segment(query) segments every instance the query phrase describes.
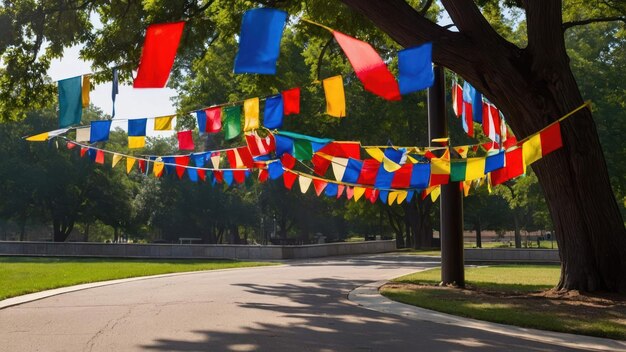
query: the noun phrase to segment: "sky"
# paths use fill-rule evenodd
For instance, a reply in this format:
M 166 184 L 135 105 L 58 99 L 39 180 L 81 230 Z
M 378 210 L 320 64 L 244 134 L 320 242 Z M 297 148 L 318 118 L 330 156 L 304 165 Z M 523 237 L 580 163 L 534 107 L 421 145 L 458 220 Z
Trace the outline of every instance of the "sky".
M 152 117 L 175 114 L 176 110 L 171 100 L 176 94 L 175 90 L 169 88 L 157 89 L 135 89 L 128 85 L 119 85 L 119 93 L 116 98 L 116 115 L 114 119 L 122 119 Z M 80 45 L 65 49 L 63 59 L 56 59 L 52 61 L 48 74 L 54 82 L 63 79 L 91 73 L 90 63 L 84 61 L 79 58 Z M 90 95 L 91 103 L 110 115 L 112 113 L 111 82 L 107 82 L 95 86 Z M 163 135 L 162 131 L 156 134 L 153 131 L 153 125 L 149 122 L 147 126 L 147 136 Z M 118 127 L 126 130 L 126 121 L 113 122 L 113 128 Z

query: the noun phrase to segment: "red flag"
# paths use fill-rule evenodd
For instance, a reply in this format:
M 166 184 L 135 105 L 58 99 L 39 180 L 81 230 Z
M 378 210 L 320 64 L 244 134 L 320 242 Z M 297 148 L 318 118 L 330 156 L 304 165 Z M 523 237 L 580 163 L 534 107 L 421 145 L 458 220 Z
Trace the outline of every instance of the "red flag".
M 445 184 L 449 183 L 450 175 L 448 174 L 431 174 L 430 178 L 429 187 Z
M 66 147 L 67 145 L 67 149 L 72 149 L 76 147 L 77 145 L 75 143 L 71 142 L 67 142 Z
M 144 173 L 146 172 L 146 167 L 147 163 L 146 160 L 142 159 L 138 159 L 138 166 L 141 172 Z
M 466 128 L 465 132 L 466 132 L 468 136 L 472 137 L 474 136 L 473 115 L 473 111 L 472 104 L 467 102 L 464 102 L 464 110 L 465 108 L 464 117 L 464 128 Z
M 96 155 L 95 162 L 99 164 L 104 164 L 104 152 L 101 150 L 97 150 Z
M 369 199 L 372 204 L 374 204 L 378 198 L 380 191 L 376 189 L 373 189 L 371 192 L 371 198 Z
M 365 199 L 370 200 L 371 202 L 372 195 L 374 190 L 370 188 L 366 188 L 364 194 Z
M 351 64 L 357 76 L 363 84 L 365 89 L 387 100 L 400 100 L 400 93 L 398 84 L 395 78 L 391 73 L 382 59 L 370 44 L 336 31 L 333 31 L 334 38 L 341 47 Z
M 206 179 L 206 173 L 204 169 L 197 169 L 197 173 L 199 177 L 202 181 L 205 181 Z
M 560 126 L 560 122 L 556 122 L 550 126 L 540 133 L 542 152 L 542 156 L 551 153 L 553 151 L 562 147 L 562 138 Z
M 258 136 L 254 134 L 246 134 L 245 137 L 248 148 L 252 156 L 258 156 L 262 155 L 257 143 Z
M 148 26 L 145 39 L 137 75 L 133 84 L 133 88 L 163 88 L 166 83 L 174 61 L 185 22 L 154 24 Z
M 252 168 L 254 165 L 254 161 L 250 152 L 248 148 L 246 147 L 239 147 L 238 146 L 237 151 L 242 162 L 244 166 L 248 168 Z
M 84 156 L 89 149 L 90 148 L 85 147 L 81 147 L 80 152 L 80 156 L 81 158 L 84 157 Z
M 182 179 L 186 169 L 185 167 L 189 164 L 190 157 L 188 156 L 177 156 L 176 158 L 175 156 L 176 172 L 177 174 L 179 179 Z
M 483 101 L 482 106 L 482 110 L 483 110 L 482 114 L 483 120 L 482 127 L 484 135 L 489 137 L 490 135 L 490 113 L 489 104 Z
M 380 162 L 374 159 L 364 159 L 363 164 L 357 183 L 361 184 L 370 185 L 374 185 L 378 171 L 380 167 Z
M 507 138 L 505 142 L 503 144 L 504 148 L 507 149 L 517 145 L 517 138 L 512 135 L 507 131 Z
M 284 167 L 288 169 L 292 169 L 294 168 L 296 163 L 296 159 L 291 155 L 287 153 L 286 153 L 281 157 L 281 161 Z
M 317 179 L 313 179 L 313 182 L 314 186 L 317 196 L 321 196 L 320 195 L 327 185 L 327 182 L 322 180 Z
M 283 174 L 283 177 L 284 185 L 287 189 L 291 190 L 295 181 L 297 180 L 298 175 L 290 171 L 286 170 Z
M 258 177 L 260 183 L 266 182 L 269 177 L 269 171 L 268 173 L 267 169 L 260 169 Z
M 226 156 L 231 168 L 238 168 L 237 158 L 235 153 L 235 149 L 228 149 L 230 150 L 226 150 Z
M 283 110 L 284 115 L 295 114 L 300 114 L 300 88 L 293 88 L 282 92 L 283 104 Z
M 410 182 L 412 174 L 413 167 L 414 165 L 409 163 L 405 163 L 399 170 L 395 171 L 393 178 L 391 188 L 407 188 L 410 186 Z
M 462 115 L 463 109 L 463 91 L 462 87 L 458 84 L 455 83 L 453 87 L 453 108 L 456 116 L 459 117 Z
M 206 128 L 205 132 L 212 133 L 219 133 L 222 127 L 221 112 L 221 107 L 214 107 L 205 110 L 206 116 Z
M 336 198 L 338 199 L 341 198 L 346 187 L 345 185 L 338 185 L 338 189 Z
M 502 168 L 495 170 L 491 172 L 491 185 L 497 185 L 503 183 L 524 173 L 524 165 L 522 148 L 517 148 L 513 150 L 506 152 L 505 157 L 506 166 Z
M 335 156 L 355 159 L 360 160 L 361 158 L 360 152 L 361 146 L 359 142 L 333 142 L 337 147 L 337 152 L 339 152 Z
M 320 176 L 324 176 L 331 163 L 331 161 L 324 158 L 316 154 L 314 154 L 311 161 L 313 163 L 314 167 L 314 172 Z
M 245 170 L 234 170 L 233 172 L 233 176 L 236 183 L 241 184 L 245 182 Z
M 213 171 L 214 177 L 217 183 L 223 183 L 223 171 L 215 170 Z
M 346 196 L 348 200 L 352 199 L 354 195 L 354 188 L 349 186 L 347 186 L 346 189 Z
M 179 148 L 181 150 L 194 150 L 195 148 L 192 135 L 192 131 L 190 130 L 186 130 L 188 131 L 179 131 L 177 134 L 178 138 Z

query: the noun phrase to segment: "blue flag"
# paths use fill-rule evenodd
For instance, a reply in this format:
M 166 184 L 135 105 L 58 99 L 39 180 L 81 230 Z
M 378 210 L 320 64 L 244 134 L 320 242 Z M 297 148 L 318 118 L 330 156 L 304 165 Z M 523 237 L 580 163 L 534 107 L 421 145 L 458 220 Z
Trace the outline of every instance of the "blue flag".
M 143 118 L 145 119 L 134 119 L 128 120 L 128 136 L 144 136 L 146 135 L 146 131 L 147 119 Z
M 389 172 L 385 170 L 383 165 L 382 162 L 377 173 L 374 186 L 377 188 L 391 188 L 392 181 L 394 176 L 394 172 Z
M 290 138 L 284 137 L 279 135 L 275 135 L 276 151 L 276 153 L 275 151 L 277 157 L 281 157 L 284 153 L 292 154 L 293 152 L 294 141 Z
M 82 117 L 82 99 L 81 80 L 81 76 L 70 78 L 58 81 L 59 120 L 59 127 L 62 128 L 81 123 L 80 122 Z
M 343 176 L 342 179 L 343 182 L 352 183 L 357 183 L 363 164 L 363 162 L 355 159 L 349 158 L 348 163 Z
M 234 73 L 241 73 L 276 74 L 276 64 L 280 50 L 280 43 L 287 18 L 287 14 L 285 11 L 268 8 L 259 8 L 246 11 L 242 20 L 241 31 L 239 39 L 239 49 L 235 60 Z
M 275 96 L 268 97 L 265 102 L 264 116 L 264 120 L 263 124 L 266 128 L 271 129 L 278 129 L 282 128 L 283 120 L 283 101 L 281 95 L 273 95 Z
M 101 141 L 107 141 L 109 138 L 109 134 L 110 130 L 111 122 L 110 120 L 102 120 L 98 121 L 91 121 L 90 136 L 90 143 L 93 143 Z
M 284 170 L 283 169 L 282 164 L 280 161 L 276 161 L 269 164 L 268 163 L 268 168 L 269 178 L 273 180 L 280 178 L 283 174 Z
M 430 169 L 430 164 L 426 163 L 417 163 L 413 165 L 413 170 L 411 176 L 410 187 L 414 188 L 423 189 L 428 188 L 430 177 L 431 170 Z
M 467 102 L 472 104 L 472 111 L 473 113 L 472 120 L 477 123 L 482 123 L 482 94 L 467 82 L 464 82 L 463 91 L 463 101 Z
M 434 73 L 432 65 L 432 43 L 426 43 L 422 45 L 405 49 L 398 52 L 399 80 L 399 88 L 402 95 L 425 89 L 432 86 L 434 82 Z
M 175 171 L 175 158 L 173 157 L 162 157 L 162 159 L 165 164 L 165 170 L 166 174 L 173 174 Z
M 487 156 L 485 164 L 485 168 L 484 170 L 485 174 L 487 173 L 504 167 L 505 163 L 505 152 L 500 152 L 498 153 L 493 155 Z
M 233 171 L 229 170 L 225 170 L 224 172 L 223 170 L 223 179 L 225 184 L 230 187 L 232 185 L 234 178 Z
M 387 204 L 388 199 L 389 191 L 385 190 L 381 190 L 379 193 L 379 198 L 380 200 L 383 204 Z
M 204 134 L 206 130 L 206 118 L 207 120 L 206 112 L 203 110 L 198 110 L 200 111 L 196 111 L 197 121 L 200 136 Z
M 191 168 L 187 168 L 187 171 L 189 179 L 193 182 L 198 182 L 198 176 L 197 169 Z
M 326 185 L 325 190 L 325 195 L 329 197 L 336 197 L 338 192 L 338 185 L 334 183 L 330 183 L 330 182 Z

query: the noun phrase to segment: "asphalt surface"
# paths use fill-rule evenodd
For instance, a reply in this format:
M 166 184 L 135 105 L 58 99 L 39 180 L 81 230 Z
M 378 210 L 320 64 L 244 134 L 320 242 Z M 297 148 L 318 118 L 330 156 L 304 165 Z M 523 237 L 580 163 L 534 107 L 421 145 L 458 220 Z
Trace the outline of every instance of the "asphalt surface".
M 394 254 L 329 259 L 306 262 L 295 262 L 280 266 L 202 272 L 133 281 L 66 293 L 0 310 L 0 351 L 297 351 L 518 351 L 583 351 L 554 345 L 467 327 L 446 325 L 428 321 L 419 321 L 400 316 L 366 309 L 347 299 L 348 292 L 369 282 L 388 279 L 439 264 L 427 258 Z

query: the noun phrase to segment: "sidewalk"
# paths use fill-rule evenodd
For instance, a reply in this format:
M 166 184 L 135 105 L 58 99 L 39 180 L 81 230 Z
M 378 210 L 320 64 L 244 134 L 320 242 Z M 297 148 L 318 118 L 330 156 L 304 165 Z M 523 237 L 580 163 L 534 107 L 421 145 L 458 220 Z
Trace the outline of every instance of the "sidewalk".
M 608 339 L 540 330 L 493 323 L 466 318 L 433 311 L 393 301 L 381 295 L 378 290 L 388 281 L 378 281 L 361 286 L 350 292 L 348 296 L 349 300 L 365 308 L 380 312 L 396 315 L 415 320 L 432 322 L 440 324 L 471 328 L 543 343 L 572 348 L 582 348 L 594 351 L 626 351 L 626 342 Z

